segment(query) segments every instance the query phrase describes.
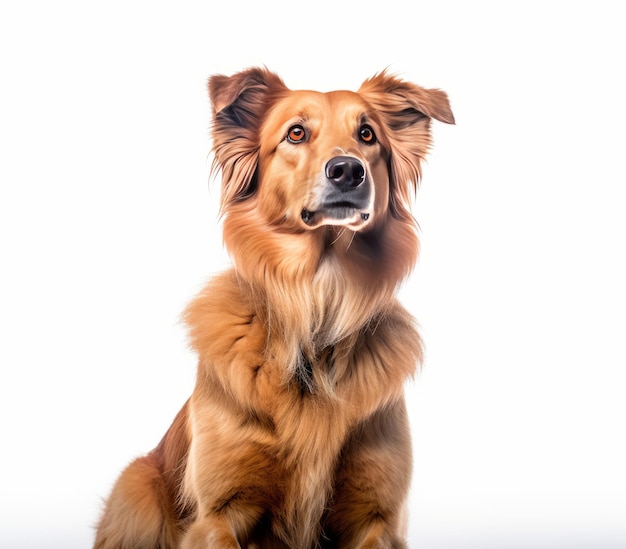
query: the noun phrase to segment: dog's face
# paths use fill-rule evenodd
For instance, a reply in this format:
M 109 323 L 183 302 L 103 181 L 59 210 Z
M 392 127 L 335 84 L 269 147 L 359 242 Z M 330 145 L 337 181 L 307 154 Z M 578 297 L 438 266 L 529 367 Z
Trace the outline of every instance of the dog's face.
M 417 255 L 418 245 L 414 221 L 410 213 L 411 196 L 420 178 L 420 166 L 431 144 L 430 123 L 433 118 L 448 123 L 455 123 L 446 95 L 443 91 L 425 89 L 382 73 L 364 82 L 358 91 L 335 91 L 326 93 L 289 90 L 278 76 L 267 70 L 254 68 L 230 76 L 213 76 L 208 83 L 213 110 L 213 144 L 215 164 L 222 171 L 222 212 L 225 217 L 224 238 L 241 274 L 250 278 L 266 278 L 271 271 L 291 272 L 294 277 L 314 273 L 323 262 L 322 258 L 335 257 L 344 275 L 350 271 L 361 281 L 386 279 L 392 287 L 411 270 Z
M 342 226 L 358 232 L 383 216 L 388 207 L 389 188 L 388 159 L 389 144 L 377 113 L 357 93 L 340 91 L 327 93 L 296 91 L 279 100 L 269 111 L 263 123 L 260 134 L 258 185 L 259 205 L 265 216 L 272 224 L 281 223 L 307 230 L 313 230 L 323 225 Z

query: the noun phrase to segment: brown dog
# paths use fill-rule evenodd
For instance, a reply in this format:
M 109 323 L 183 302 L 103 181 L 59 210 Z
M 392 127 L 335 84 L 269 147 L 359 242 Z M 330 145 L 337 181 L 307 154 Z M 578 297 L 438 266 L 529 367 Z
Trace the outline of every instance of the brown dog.
M 289 90 L 277 75 L 256 67 L 231 76 L 213 76 L 208 83 L 212 105 L 215 167 L 221 169 L 225 242 L 235 267 L 212 280 L 186 311 L 191 343 L 200 358 L 195 391 L 155 450 L 131 463 L 116 482 L 98 526 L 95 548 L 404 548 L 405 507 L 411 472 L 411 446 L 402 385 L 414 372 L 422 351 L 413 320 L 393 295 L 399 283 L 410 273 L 419 251 L 415 223 L 409 211 L 410 198 L 420 176 L 420 164 L 430 147 L 430 119 L 454 123 L 446 94 L 404 82 L 383 72 L 364 82 L 358 92 L 338 91 L 327 93 Z

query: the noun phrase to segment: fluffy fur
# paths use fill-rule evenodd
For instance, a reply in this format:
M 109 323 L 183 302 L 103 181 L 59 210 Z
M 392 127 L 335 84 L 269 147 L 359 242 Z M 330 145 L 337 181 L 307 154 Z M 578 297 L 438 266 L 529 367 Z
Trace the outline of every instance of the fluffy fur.
M 185 311 L 191 344 L 199 359 L 195 389 L 158 446 L 147 455 L 134 460 L 123 472 L 114 486 L 97 529 L 94 548 L 292 548 L 405 548 L 406 502 L 411 472 L 411 447 L 402 386 L 421 360 L 421 344 L 412 318 L 393 296 L 400 282 L 411 272 L 418 254 L 416 227 L 408 206 L 420 176 L 420 165 L 430 146 L 430 121 L 455 122 L 444 91 L 424 89 L 383 72 L 364 82 L 357 92 L 290 91 L 276 74 L 256 67 L 229 77 L 213 76 L 208 83 L 214 118 L 212 133 L 216 168 L 222 172 L 222 207 L 225 242 L 235 267 L 214 278 Z

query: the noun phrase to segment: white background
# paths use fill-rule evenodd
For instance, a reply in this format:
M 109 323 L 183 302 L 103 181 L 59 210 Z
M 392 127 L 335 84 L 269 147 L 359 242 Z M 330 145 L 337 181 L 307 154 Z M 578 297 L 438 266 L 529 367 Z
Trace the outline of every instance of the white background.
M 209 182 L 209 106 L 205 88 L 207 76 L 264 64 L 281 74 L 290 88 L 356 89 L 364 79 L 387 67 L 407 80 L 448 91 L 458 125 L 434 124 L 435 144 L 414 209 L 422 229 L 422 259 L 404 288 L 401 297 L 420 322 L 428 350 L 423 371 L 408 388 L 414 436 L 415 471 L 411 503 L 410 547 L 425 549 L 626 548 L 626 321 L 625 32 L 619 2 L 366 2 L 120 2 L 3 2 L 0 12 L 0 545 L 5 549 L 89 548 L 101 501 L 124 464 L 155 445 L 192 389 L 195 367 L 178 314 L 210 275 L 228 265 L 216 216 L 219 184 Z

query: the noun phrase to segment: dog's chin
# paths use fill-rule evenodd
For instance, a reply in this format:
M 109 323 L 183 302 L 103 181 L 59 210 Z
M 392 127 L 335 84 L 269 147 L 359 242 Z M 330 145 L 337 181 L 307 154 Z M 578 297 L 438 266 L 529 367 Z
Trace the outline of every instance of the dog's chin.
M 323 226 L 332 226 L 345 227 L 355 231 L 363 230 L 371 221 L 371 215 L 369 211 L 362 210 L 352 206 L 346 205 L 338 205 L 315 210 L 311 210 L 307 208 L 303 208 L 301 212 L 300 218 L 305 227 L 309 229 L 314 229 Z

